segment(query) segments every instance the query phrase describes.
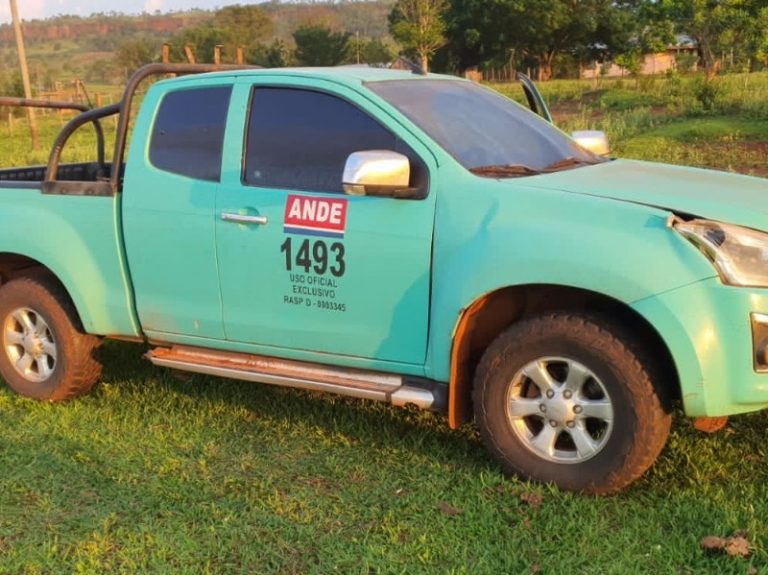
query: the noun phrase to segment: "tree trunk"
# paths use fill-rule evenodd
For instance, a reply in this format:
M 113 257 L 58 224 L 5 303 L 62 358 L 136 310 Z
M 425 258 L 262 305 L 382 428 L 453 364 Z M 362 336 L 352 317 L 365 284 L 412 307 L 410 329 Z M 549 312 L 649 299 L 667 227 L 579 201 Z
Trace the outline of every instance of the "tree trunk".
M 428 73 L 428 54 L 424 52 L 423 52 L 419 54 L 420 58 L 420 66 L 424 73 Z
M 707 61 L 706 72 L 706 81 L 708 82 L 713 80 L 718 74 L 721 67 L 722 61 L 719 59 L 715 59 L 713 62 Z
M 553 65 L 554 53 L 551 52 L 543 54 L 539 59 L 538 81 L 548 81 L 552 79 L 553 75 Z
M 705 68 L 705 78 L 707 82 L 712 81 L 719 72 L 721 65 L 721 61 L 715 54 L 708 43 L 701 42 L 701 56 L 703 57 Z

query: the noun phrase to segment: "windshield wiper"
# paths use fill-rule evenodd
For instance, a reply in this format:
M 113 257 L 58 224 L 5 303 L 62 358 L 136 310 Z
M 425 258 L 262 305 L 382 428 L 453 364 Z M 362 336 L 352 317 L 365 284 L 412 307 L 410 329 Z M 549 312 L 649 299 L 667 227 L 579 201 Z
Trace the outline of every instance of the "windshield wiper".
M 526 165 L 516 164 L 499 164 L 497 165 L 488 165 L 469 168 L 469 171 L 477 175 L 491 177 L 512 177 L 536 175 L 542 172 Z
M 601 161 L 591 161 L 577 158 L 573 156 L 569 156 L 553 163 L 541 169 L 542 172 L 553 172 L 585 165 L 595 165 L 599 163 L 604 163 Z

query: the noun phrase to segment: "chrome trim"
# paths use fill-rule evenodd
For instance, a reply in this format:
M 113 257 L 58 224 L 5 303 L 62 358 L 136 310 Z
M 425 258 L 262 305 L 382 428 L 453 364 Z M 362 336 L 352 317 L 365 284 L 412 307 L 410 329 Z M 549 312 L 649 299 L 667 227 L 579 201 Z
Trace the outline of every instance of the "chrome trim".
M 195 351 L 183 348 L 170 350 L 161 348 L 150 352 L 146 356 L 154 365 L 202 374 L 293 388 L 332 393 L 344 396 L 388 402 L 396 406 L 414 405 L 423 409 L 431 409 L 435 404 L 435 396 L 430 390 L 403 385 L 402 376 L 344 368 L 337 368 L 260 356 L 252 356 L 244 354 L 220 353 L 205 350 Z
M 245 224 L 267 225 L 269 219 L 265 216 L 250 216 L 233 213 L 223 212 L 220 217 L 224 221 Z
M 411 404 L 423 409 L 431 409 L 435 403 L 435 396 L 430 390 L 413 387 L 403 386 L 390 395 L 390 403 L 395 406 L 402 407 Z
M 391 192 L 408 188 L 410 177 L 410 163 L 407 157 L 399 153 L 387 150 L 369 150 L 351 153 L 346 161 L 342 177 L 343 189 L 347 195 L 381 195 L 382 190 L 387 190 Z

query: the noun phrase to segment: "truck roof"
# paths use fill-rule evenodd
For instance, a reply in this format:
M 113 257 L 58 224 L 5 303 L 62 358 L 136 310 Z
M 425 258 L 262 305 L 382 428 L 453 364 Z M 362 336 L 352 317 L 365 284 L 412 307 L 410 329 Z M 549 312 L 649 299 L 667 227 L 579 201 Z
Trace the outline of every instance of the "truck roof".
M 196 78 L 214 77 L 219 75 L 244 77 L 249 76 L 275 76 L 298 77 L 330 80 L 350 84 L 359 84 L 367 82 L 401 80 L 441 79 L 460 80 L 459 77 L 435 74 L 420 74 L 405 70 L 397 70 L 372 67 L 365 65 L 351 65 L 349 66 L 327 67 L 320 67 L 264 68 L 258 68 L 220 71 L 186 76 L 165 80 L 164 82 L 178 83 L 192 81 Z

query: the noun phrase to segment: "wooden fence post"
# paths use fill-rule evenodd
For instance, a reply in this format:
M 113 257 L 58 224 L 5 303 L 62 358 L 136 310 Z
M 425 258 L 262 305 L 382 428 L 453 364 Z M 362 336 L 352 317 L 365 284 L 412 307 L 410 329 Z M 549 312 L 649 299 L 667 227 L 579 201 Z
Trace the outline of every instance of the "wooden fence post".
M 189 44 L 186 44 L 184 48 L 185 54 L 189 63 L 191 64 L 195 64 L 196 63 L 194 54 L 193 49 L 193 45 L 188 43 Z

